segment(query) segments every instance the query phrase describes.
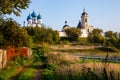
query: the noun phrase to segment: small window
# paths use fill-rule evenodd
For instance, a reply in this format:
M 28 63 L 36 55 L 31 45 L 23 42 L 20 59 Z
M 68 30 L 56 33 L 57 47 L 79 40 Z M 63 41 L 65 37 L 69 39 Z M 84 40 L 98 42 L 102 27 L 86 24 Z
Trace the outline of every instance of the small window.
M 85 19 L 85 22 L 87 22 L 87 19 Z
M 88 32 L 89 34 L 89 30 L 88 28 Z

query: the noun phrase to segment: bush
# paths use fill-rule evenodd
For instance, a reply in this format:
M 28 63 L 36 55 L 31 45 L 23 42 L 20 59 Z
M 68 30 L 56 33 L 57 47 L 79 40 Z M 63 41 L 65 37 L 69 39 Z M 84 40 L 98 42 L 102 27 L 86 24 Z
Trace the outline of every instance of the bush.
M 43 43 L 41 48 L 41 52 L 42 54 L 46 54 L 50 52 L 50 49 L 48 44 L 47 43 Z
M 80 43 L 78 44 L 85 45 L 89 44 L 89 42 L 87 38 L 79 38 L 78 42 Z
M 57 66 L 54 64 L 48 64 L 47 67 L 49 70 L 55 71 L 55 70 Z
M 44 69 L 44 70 L 42 74 L 43 79 L 46 80 L 54 80 L 54 78 L 53 71 L 48 69 Z
M 5 80 L 5 75 L 4 77 L 3 73 L 0 73 L 0 80 Z M 1 72 L 1 71 L 0 70 L 0 72 Z
M 33 80 L 33 76 L 34 76 L 35 69 L 31 68 L 28 68 L 22 72 L 19 76 L 17 80 Z

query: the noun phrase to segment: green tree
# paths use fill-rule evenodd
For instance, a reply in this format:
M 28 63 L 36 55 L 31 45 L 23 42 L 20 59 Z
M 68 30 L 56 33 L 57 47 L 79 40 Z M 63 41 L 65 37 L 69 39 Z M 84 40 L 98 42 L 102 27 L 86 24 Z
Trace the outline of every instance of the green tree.
M 9 46 L 20 47 L 30 47 L 30 43 L 32 43 L 32 40 L 29 35 L 28 35 L 26 30 L 21 28 L 18 23 L 11 19 L 9 19 L 5 20 L 2 24 L 1 26 L 0 24 L 0 31 L 3 36 L 4 43 L 1 45 L 0 46 L 3 47 Z
M 106 33 L 105 31 L 105 37 L 107 38 L 111 38 L 116 36 L 114 34 L 113 31 L 107 31 Z
M 94 43 L 97 44 L 95 43 L 100 44 L 104 44 L 105 42 L 105 40 L 102 34 L 103 31 L 100 29 L 94 29 L 93 31 L 88 34 L 88 40 L 90 43 Z
M 69 39 L 69 41 L 77 41 L 78 40 L 80 35 L 81 35 L 81 31 L 79 29 L 72 27 L 70 28 L 65 30 L 65 32 L 67 35 Z
M 50 28 L 45 28 L 44 26 L 42 27 L 41 28 L 36 26 L 37 27 L 26 27 L 27 30 L 29 35 L 32 36 L 33 40 L 33 42 L 37 44 L 37 43 L 41 43 L 40 44 L 45 42 L 50 44 L 58 42 L 60 38 L 58 32 L 53 30 Z
M 19 16 L 22 9 L 26 9 L 28 6 L 30 2 L 30 0 L 0 0 L 0 13 L 3 14 L 11 14 L 12 13 L 16 15 L 17 16 Z
M 117 42 L 117 38 L 116 38 L 114 33 L 112 32 L 114 31 L 107 31 L 106 33 L 105 31 L 105 36 L 107 41 L 106 42 L 107 45 L 112 46 L 116 46 Z

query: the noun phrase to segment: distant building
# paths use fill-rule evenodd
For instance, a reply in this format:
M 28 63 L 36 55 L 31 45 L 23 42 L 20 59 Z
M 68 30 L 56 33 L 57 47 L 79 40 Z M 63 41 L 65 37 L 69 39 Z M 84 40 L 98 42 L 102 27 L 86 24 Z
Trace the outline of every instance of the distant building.
M 83 12 L 81 16 L 81 20 L 79 20 L 79 22 L 77 26 L 78 30 L 79 28 L 81 32 L 82 32 L 80 37 L 87 37 L 89 32 L 93 32 L 91 31 L 94 29 L 92 25 L 91 27 L 88 21 L 88 16 L 87 11 L 86 13 L 84 8 L 83 11 Z M 59 32 L 59 36 L 62 37 L 67 37 L 66 33 L 65 35 L 65 30 L 70 28 L 70 27 L 67 23 L 67 21 L 65 21 L 65 25 L 63 27 L 61 32 Z
M 59 36 L 62 37 L 67 37 L 66 32 L 65 34 L 65 30 L 71 28 L 69 27 L 71 26 L 67 25 L 67 21 L 65 21 L 65 25 L 63 26 L 62 31 L 59 32 Z
M 42 24 L 42 18 L 40 14 L 37 15 L 34 10 L 32 13 L 28 15 L 27 20 L 27 26 L 29 26 L 36 27 L 34 26 L 42 27 L 43 22 Z
M 66 31 L 64 30 L 71 28 L 69 27 L 71 26 L 67 25 L 67 21 L 65 21 L 65 25 L 63 26 L 62 31 Z
M 87 37 L 89 32 L 90 32 L 94 29 L 92 25 L 91 27 L 88 21 L 88 13 L 84 11 L 86 10 L 84 8 L 82 15 L 81 16 L 81 20 L 79 20 L 79 22 L 77 26 L 77 28 L 79 28 L 81 32 L 82 32 L 81 37 Z

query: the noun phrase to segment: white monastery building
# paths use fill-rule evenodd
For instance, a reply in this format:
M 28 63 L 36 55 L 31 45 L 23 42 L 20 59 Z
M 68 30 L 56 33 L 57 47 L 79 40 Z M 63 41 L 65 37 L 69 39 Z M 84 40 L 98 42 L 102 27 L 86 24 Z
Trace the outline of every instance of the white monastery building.
M 88 16 L 87 11 L 86 13 L 84 8 L 83 10 L 83 14 L 82 12 L 81 17 L 78 24 L 76 28 L 80 29 L 80 30 L 82 33 L 80 37 L 87 37 L 89 32 L 92 32 L 93 28 L 94 29 L 92 25 L 91 27 L 88 21 Z M 67 37 L 65 33 L 65 30 L 71 27 L 68 25 L 67 26 L 67 21 L 65 21 L 65 25 L 63 27 L 61 32 L 59 32 L 59 36 L 62 37 Z
M 78 28 L 79 28 L 81 32 L 82 32 L 81 37 L 87 37 L 89 32 L 92 32 L 93 28 L 94 29 L 92 25 L 91 27 L 88 21 L 88 16 L 87 11 L 86 13 L 84 8 L 82 15 L 81 16 L 81 21 L 80 19 L 77 27 Z

